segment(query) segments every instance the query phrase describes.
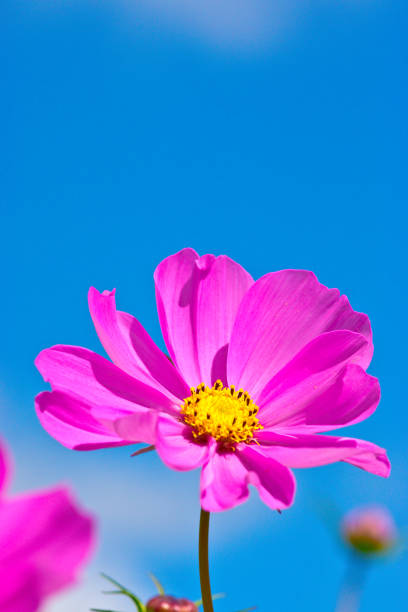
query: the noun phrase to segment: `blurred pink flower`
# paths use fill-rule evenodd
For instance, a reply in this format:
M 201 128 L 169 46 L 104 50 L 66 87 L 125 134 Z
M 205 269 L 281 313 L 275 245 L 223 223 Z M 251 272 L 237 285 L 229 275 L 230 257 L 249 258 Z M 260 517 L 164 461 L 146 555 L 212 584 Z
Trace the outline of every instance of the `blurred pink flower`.
M 353 549 L 362 554 L 371 555 L 385 552 L 391 549 L 395 545 L 397 538 L 397 532 L 395 524 L 392 517 L 388 511 L 384 508 L 376 506 L 369 507 L 357 508 L 349 512 L 344 518 L 342 525 L 342 533 L 345 540 Z
M 89 307 L 97 333 L 113 363 L 84 348 L 59 345 L 41 352 L 35 363 L 54 391 L 41 393 L 36 400 L 37 415 L 46 430 L 67 447 L 83 450 L 143 442 L 154 446 L 164 462 L 175 470 L 188 470 L 201 467 L 201 505 L 206 511 L 226 510 L 248 499 L 248 484 L 254 485 L 265 503 L 273 509 L 286 509 L 293 501 L 296 483 L 290 468 L 303 468 L 344 461 L 381 476 L 388 476 L 390 467 L 385 451 L 372 443 L 349 438 L 316 434 L 360 422 L 373 413 L 381 396 L 378 381 L 365 373 L 374 351 L 368 316 L 353 311 L 346 297 L 320 284 L 310 271 L 288 270 L 271 273 L 254 282 L 248 272 L 226 256 L 198 255 L 191 249 L 185 249 L 161 262 L 155 273 L 158 314 L 164 338 L 171 360 L 159 349 L 138 321 L 128 314 L 116 310 L 114 292 L 89 290 Z
M 88 558 L 93 547 L 94 533 L 93 520 L 76 507 L 68 490 L 62 487 L 6 497 L 4 489 L 5 482 L 10 470 L 5 452 L 0 445 L 0 612 L 33 612 L 39 609 L 45 598 L 75 581 L 79 570 Z

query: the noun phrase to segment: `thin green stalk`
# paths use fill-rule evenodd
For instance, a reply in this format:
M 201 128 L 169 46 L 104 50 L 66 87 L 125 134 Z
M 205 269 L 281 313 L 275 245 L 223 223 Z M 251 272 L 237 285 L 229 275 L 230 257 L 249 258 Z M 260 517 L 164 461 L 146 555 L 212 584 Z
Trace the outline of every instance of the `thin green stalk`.
M 208 543 L 209 527 L 210 513 L 201 509 L 199 533 L 199 563 L 200 579 L 203 608 L 203 612 L 213 612 L 213 603 L 211 591 L 209 571 L 208 550 Z

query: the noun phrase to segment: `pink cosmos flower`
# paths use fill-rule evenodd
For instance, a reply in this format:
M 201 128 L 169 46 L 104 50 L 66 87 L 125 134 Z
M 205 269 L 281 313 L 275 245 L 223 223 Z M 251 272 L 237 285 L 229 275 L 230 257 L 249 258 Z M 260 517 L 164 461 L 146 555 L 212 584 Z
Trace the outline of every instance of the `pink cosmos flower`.
M 201 467 L 201 506 L 208 511 L 222 511 L 247 500 L 250 484 L 256 487 L 262 500 L 273 509 L 284 509 L 294 501 L 295 481 L 291 468 L 303 468 L 344 461 L 381 476 L 389 476 L 390 464 L 383 449 L 371 443 L 350 438 L 317 434 L 360 422 L 373 413 L 381 396 L 378 381 L 366 373 L 374 349 L 368 316 L 353 311 L 346 297 L 320 284 L 310 271 L 286 270 L 267 274 L 255 282 L 241 266 L 225 256 L 199 255 L 193 249 L 185 249 L 161 262 L 154 274 L 159 317 L 170 359 L 157 347 L 139 322 L 133 316 L 116 310 L 114 292 L 89 290 L 89 307 L 99 338 L 113 363 L 84 348 L 59 345 L 41 352 L 35 364 L 54 390 L 42 393 L 36 399 L 37 414 L 44 428 L 64 445 L 79 451 L 134 443 L 153 444 L 164 463 L 178 471 Z
M 344 517 L 341 528 L 343 537 L 346 541 L 353 549 L 361 554 L 368 555 L 373 555 L 385 552 L 389 550 L 396 544 L 397 538 L 397 530 L 393 519 L 387 509 L 377 506 L 371 506 L 373 507 L 357 508 L 351 511 Z
M 61 487 L 48 490 L 5 497 L 5 485 L 10 471 L 5 451 L 0 446 L 0 612 L 36 612 L 45 598 L 75 581 L 79 570 L 88 557 L 93 546 L 93 520 L 78 509 L 67 490 Z

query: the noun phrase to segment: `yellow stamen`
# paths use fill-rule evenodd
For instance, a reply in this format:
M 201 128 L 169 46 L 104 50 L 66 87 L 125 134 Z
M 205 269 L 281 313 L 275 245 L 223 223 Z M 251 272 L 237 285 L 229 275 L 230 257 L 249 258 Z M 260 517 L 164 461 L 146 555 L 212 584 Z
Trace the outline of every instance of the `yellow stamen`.
M 194 437 L 199 438 L 207 435 L 211 436 L 227 448 L 235 451 L 235 445 L 240 442 L 249 443 L 253 441 L 253 432 L 263 428 L 256 416 L 258 409 L 246 392 L 241 389 L 237 391 L 234 386 L 224 387 L 221 381 L 217 380 L 211 389 L 203 383 L 196 388 L 191 388 L 191 394 L 185 401 L 180 412 L 186 424 L 192 427 Z

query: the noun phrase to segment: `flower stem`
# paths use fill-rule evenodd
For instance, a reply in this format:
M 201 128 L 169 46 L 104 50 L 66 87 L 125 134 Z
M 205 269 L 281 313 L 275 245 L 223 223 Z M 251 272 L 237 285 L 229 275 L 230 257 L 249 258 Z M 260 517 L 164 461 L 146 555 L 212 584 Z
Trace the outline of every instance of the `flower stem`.
M 350 559 L 350 563 L 346 573 L 342 588 L 340 592 L 336 608 L 336 612 L 358 612 L 360 606 L 360 602 L 364 584 L 369 566 L 369 563 L 365 560 L 354 556 Z
M 202 509 L 201 508 L 199 534 L 199 563 L 200 579 L 203 608 L 203 612 L 213 612 L 213 607 L 209 572 L 208 549 L 209 521 L 210 517 L 210 513 Z

